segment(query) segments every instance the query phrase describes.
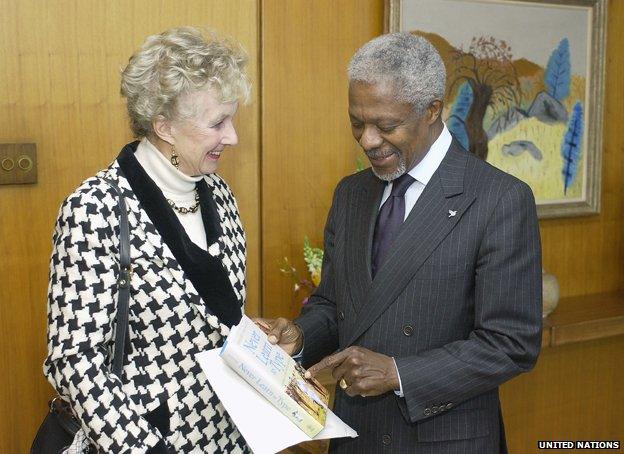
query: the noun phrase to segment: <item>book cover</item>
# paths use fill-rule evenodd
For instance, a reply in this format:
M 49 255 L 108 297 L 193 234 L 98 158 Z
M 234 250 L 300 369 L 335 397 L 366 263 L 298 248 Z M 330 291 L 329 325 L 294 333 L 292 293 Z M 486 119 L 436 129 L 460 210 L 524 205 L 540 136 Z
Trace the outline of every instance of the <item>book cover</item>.
M 244 379 L 303 431 L 307 435 L 312 438 L 322 430 L 325 424 L 329 399 L 329 392 L 314 378 L 306 379 L 304 369 L 279 347 L 270 343 L 265 333 L 248 317 L 243 316 L 241 322 L 232 328 L 228 337 L 220 352 L 221 356 L 228 366 Z

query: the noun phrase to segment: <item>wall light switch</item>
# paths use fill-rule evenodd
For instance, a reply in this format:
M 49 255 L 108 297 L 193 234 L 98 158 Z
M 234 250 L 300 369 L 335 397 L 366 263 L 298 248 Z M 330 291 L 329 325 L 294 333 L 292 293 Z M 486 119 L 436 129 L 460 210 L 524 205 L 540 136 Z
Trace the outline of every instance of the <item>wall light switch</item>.
M 0 184 L 29 184 L 37 182 L 37 169 L 36 144 L 32 143 L 5 143 L 0 145 Z

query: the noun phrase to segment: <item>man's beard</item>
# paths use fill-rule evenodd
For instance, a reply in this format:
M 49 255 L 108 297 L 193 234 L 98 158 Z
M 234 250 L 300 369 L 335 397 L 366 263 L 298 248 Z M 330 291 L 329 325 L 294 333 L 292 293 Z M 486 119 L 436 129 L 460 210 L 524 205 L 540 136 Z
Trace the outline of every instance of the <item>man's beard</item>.
M 398 164 L 396 170 L 390 173 L 382 174 L 378 173 L 375 167 L 371 165 L 371 169 L 375 176 L 384 181 L 390 182 L 396 179 L 405 173 L 407 169 L 406 162 L 403 153 L 396 149 L 394 149 L 392 154 L 396 154 L 398 158 Z M 380 152 L 378 149 L 368 150 L 364 150 L 365 154 L 370 158 L 376 158 L 381 157 L 387 155 L 387 153 Z

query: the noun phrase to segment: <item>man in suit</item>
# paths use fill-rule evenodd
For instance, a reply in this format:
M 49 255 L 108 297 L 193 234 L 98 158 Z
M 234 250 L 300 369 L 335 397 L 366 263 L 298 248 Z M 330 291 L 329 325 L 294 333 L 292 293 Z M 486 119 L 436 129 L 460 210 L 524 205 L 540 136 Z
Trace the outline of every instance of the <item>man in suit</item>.
M 462 148 L 441 120 L 445 87 L 445 69 L 439 54 L 425 38 L 400 33 L 377 37 L 358 50 L 349 64 L 349 113 L 353 135 L 369 159 L 372 167 L 342 180 L 336 188 L 325 231 L 325 252 L 320 286 L 294 322 L 283 319 L 258 321 L 270 330 L 270 339 L 294 354 L 299 353 L 312 375 L 328 367 L 339 384 L 335 401 L 335 413 L 359 432 L 359 438 L 334 440 L 330 450 L 339 453 L 498 453 L 506 450 L 497 386 L 532 367 L 539 353 L 541 336 L 541 272 L 539 231 L 533 194 L 526 184 L 480 160 Z

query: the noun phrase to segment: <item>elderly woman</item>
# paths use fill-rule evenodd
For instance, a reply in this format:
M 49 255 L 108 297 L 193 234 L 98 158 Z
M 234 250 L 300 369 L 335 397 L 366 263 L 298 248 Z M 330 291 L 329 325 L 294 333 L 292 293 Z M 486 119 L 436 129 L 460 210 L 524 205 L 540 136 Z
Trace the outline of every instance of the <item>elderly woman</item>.
M 196 29 L 186 27 L 148 37 L 122 72 L 121 93 L 126 99 L 132 131 L 139 140 L 125 146 L 111 165 L 80 185 L 62 204 L 55 228 L 50 271 L 48 325 L 48 355 L 43 369 L 46 375 L 61 397 L 68 401 L 82 428 L 73 440 L 78 449 L 112 453 L 221 452 L 233 453 L 250 451 L 195 361 L 196 352 L 221 346 L 231 326 L 240 320 L 245 299 L 245 238 L 234 197 L 226 183 L 215 173 L 224 150 L 238 141 L 233 121 L 240 100 L 247 100 L 250 88 L 244 69 L 246 58 L 240 47 L 216 37 L 206 38 Z M 117 197 L 105 179 L 112 180 L 121 189 L 128 207 L 132 269 L 126 354 L 120 379 L 110 371 L 118 293 L 116 281 L 119 270 L 119 213 Z

